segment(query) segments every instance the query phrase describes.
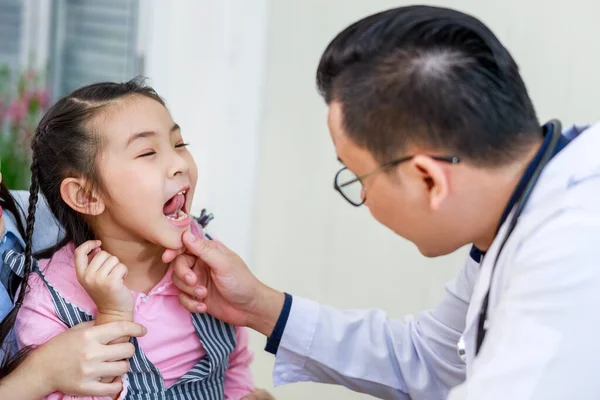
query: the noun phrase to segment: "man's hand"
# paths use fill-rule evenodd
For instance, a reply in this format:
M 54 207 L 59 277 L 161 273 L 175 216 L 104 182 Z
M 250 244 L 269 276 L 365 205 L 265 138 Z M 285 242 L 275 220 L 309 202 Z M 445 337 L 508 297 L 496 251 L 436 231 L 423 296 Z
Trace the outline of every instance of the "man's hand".
M 284 294 L 264 285 L 253 275 L 240 257 L 221 243 L 195 237 L 190 231 L 183 234 L 183 242 L 187 249 L 186 253 L 177 255 L 168 249 L 163 256 L 163 262 L 173 262 L 173 282 L 181 291 L 180 300 L 183 306 L 192 312 L 208 312 L 216 318 L 237 326 L 247 326 L 267 336 L 271 334 L 283 306 Z
M 251 394 L 243 398 L 242 400 L 275 400 L 275 398 L 267 391 L 263 389 L 255 389 L 255 391 Z

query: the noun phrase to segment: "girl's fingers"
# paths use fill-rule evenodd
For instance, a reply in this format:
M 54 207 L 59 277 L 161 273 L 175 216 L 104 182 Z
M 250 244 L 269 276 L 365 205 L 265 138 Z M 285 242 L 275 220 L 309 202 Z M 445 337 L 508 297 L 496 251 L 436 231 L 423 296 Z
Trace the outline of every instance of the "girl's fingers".
M 93 251 L 99 247 L 101 243 L 100 241 L 87 241 L 75 250 L 74 258 L 76 269 L 77 274 L 80 279 L 83 275 L 88 266 L 89 262 L 88 255 Z
M 99 253 L 95 255 L 89 264 L 85 272 L 85 276 L 89 276 L 93 274 L 96 274 L 98 270 L 102 267 L 107 260 L 112 257 L 110 254 L 104 251 L 100 251 Z
M 115 266 L 109 274 L 108 277 L 111 281 L 118 282 L 123 281 L 127 275 L 128 270 L 126 266 L 124 264 L 120 263 L 116 266 Z
M 109 256 L 104 262 L 101 267 L 97 270 L 96 275 L 98 277 L 108 277 L 115 268 L 120 264 L 119 259 L 115 256 Z

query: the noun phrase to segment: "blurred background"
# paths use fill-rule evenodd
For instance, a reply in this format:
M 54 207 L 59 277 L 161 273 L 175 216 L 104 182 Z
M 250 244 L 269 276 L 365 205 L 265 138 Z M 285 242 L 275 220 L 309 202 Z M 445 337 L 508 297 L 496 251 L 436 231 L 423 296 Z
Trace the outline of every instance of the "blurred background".
M 216 214 L 209 230 L 244 257 L 261 280 L 279 289 L 341 308 L 383 308 L 395 319 L 434 305 L 443 295 L 443 285 L 462 265 L 466 248 L 450 256 L 425 260 L 412 245 L 388 232 L 368 215 L 368 209 L 350 207 L 332 188 L 333 176 L 339 167 L 326 127 L 326 107 L 315 91 L 315 70 L 322 51 L 341 29 L 366 15 L 409 2 L 381 0 L 219 0 L 0 0 L 0 152 L 5 183 L 14 188 L 28 187 L 27 157 L 21 145 L 43 111 L 57 98 L 82 85 L 103 80 L 122 81 L 143 74 L 166 101 L 193 151 L 200 173 L 194 208 L 197 214 L 203 207 Z M 578 0 L 551 3 L 541 0 L 448 0 L 428 3 L 456 8 L 479 17 L 496 33 L 516 58 L 542 120 L 558 116 L 565 125 L 598 121 L 600 114 L 600 44 L 596 27 L 600 4 L 597 0 Z M 366 397 L 336 387 L 306 383 L 273 389 L 271 376 L 273 357 L 262 351 L 265 339 L 254 334 L 252 345 L 257 355 L 253 368 L 257 385 L 268 388 L 279 399 L 361 399 Z

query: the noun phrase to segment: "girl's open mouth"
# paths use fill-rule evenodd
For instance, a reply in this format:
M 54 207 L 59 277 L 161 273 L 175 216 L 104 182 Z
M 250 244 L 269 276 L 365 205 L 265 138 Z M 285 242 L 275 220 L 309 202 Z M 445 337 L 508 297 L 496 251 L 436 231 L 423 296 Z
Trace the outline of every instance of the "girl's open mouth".
M 184 221 L 189 217 L 185 209 L 186 197 L 187 190 L 182 190 L 166 202 L 163 208 L 163 212 L 167 219 L 176 222 L 180 222 Z

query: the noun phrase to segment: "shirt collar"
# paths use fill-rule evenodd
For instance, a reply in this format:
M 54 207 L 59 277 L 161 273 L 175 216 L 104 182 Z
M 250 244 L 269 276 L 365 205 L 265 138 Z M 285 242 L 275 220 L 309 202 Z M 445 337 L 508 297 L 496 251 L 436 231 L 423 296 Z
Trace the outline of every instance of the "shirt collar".
M 177 295 L 180 293 L 179 291 L 172 281 L 172 272 L 173 274 L 172 266 L 169 266 L 168 270 L 163 277 L 150 291 L 146 296 L 145 294 L 141 297 L 164 296 Z M 140 295 L 143 293 L 136 292 L 130 289 L 130 292 L 135 296 Z
M 11 234 L 15 237 L 17 241 L 23 249 L 25 247 L 25 243 L 18 229 L 15 218 L 12 214 L 4 210 L 2 212 L 2 216 L 4 220 L 5 228 L 4 234 L 0 238 L 7 236 Z
M 520 197 L 523 192 L 540 161 L 551 140 L 553 134 L 552 129 L 553 125 L 547 124 L 543 127 L 544 131 L 544 140 L 540 148 L 532 160 L 528 165 L 525 172 L 521 178 L 510 198 L 504 210 L 496 231 L 496 234 L 506 220 L 510 212 Z M 554 157 L 557 154 L 569 144 L 573 137 L 582 132 L 579 131 L 575 132 L 572 131 L 578 127 L 572 127 L 563 134 L 560 138 L 557 146 L 552 156 Z M 470 251 L 470 256 L 475 262 L 480 263 L 485 253 L 473 245 Z

